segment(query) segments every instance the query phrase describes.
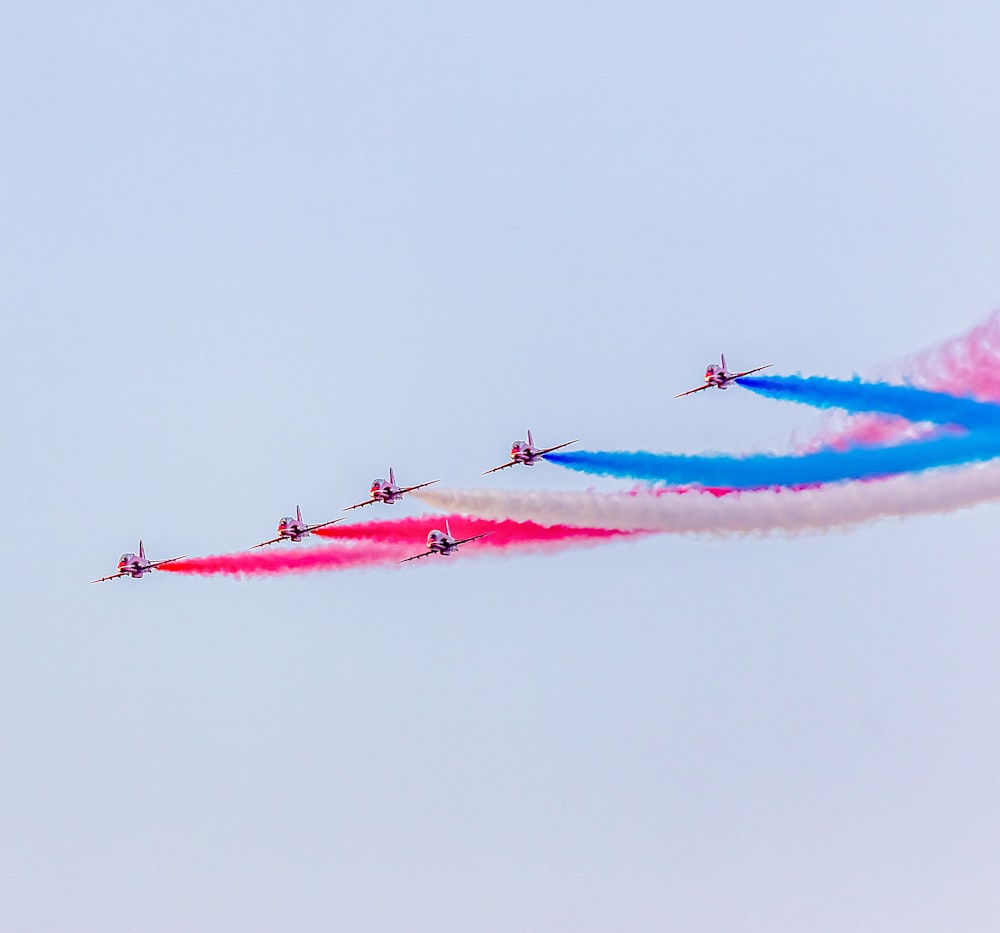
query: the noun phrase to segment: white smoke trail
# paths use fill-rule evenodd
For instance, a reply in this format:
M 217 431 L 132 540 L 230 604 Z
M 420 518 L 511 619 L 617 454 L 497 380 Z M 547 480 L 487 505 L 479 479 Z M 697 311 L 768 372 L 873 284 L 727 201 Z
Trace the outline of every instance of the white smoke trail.
M 484 518 L 532 521 L 545 525 L 562 524 L 621 530 L 643 530 L 681 534 L 730 535 L 822 532 L 832 528 L 851 526 L 881 518 L 945 513 L 1000 499 L 1000 463 L 901 475 L 877 481 L 855 481 L 799 490 L 775 489 L 728 493 L 720 497 L 698 490 L 681 491 L 658 489 L 611 493 L 540 490 L 524 492 L 483 489 L 468 490 L 436 487 L 412 494 L 429 505 L 452 512 Z

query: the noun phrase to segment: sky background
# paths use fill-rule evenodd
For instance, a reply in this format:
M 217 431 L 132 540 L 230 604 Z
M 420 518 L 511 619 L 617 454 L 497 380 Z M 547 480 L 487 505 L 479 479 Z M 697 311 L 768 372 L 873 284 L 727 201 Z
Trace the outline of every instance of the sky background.
M 392 569 L 247 581 L 159 575 L 90 587 L 144 537 L 150 558 L 234 551 L 267 537 L 298 502 L 310 521 L 332 518 L 393 464 L 401 481 L 477 485 L 529 426 L 541 444 L 578 437 L 586 449 L 773 450 L 817 420 L 807 411 L 734 391 L 674 400 L 723 349 L 732 367 L 843 376 L 871 371 L 974 325 L 1000 306 L 1000 109 L 996 3 L 844 3 L 820 10 L 792 3 L 532 3 L 85 4 L 6 2 L 0 8 L 0 267 L 5 506 L 3 621 L 0 627 L 0 929 L 16 931 L 606 931 L 995 930 L 1000 922 L 1000 702 L 995 575 L 997 506 L 798 539 L 656 537 L 546 557 L 460 557 Z M 504 488 L 613 486 L 545 465 L 491 477 Z M 368 517 L 420 514 L 411 501 Z

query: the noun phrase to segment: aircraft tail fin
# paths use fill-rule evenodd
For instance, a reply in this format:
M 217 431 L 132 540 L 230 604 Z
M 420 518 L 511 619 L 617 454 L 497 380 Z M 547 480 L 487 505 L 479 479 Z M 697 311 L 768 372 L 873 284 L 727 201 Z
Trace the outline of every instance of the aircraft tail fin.
M 297 503 L 296 508 L 296 518 L 299 523 L 301 523 L 302 519 L 300 507 Z
M 728 371 L 727 368 L 724 353 L 722 353 L 721 356 L 721 360 L 722 368 L 724 372 Z
M 446 532 L 449 538 L 453 537 L 451 532 L 450 529 L 450 523 L 448 519 L 446 517 Z
M 389 470 L 389 480 L 390 484 L 394 486 L 395 485 L 394 470 L 390 465 Z
M 534 447 L 533 442 L 532 435 L 530 429 L 527 429 L 527 440 L 529 448 Z
M 139 544 L 139 555 L 138 555 L 140 559 L 145 559 L 144 546 L 142 539 L 140 539 Z

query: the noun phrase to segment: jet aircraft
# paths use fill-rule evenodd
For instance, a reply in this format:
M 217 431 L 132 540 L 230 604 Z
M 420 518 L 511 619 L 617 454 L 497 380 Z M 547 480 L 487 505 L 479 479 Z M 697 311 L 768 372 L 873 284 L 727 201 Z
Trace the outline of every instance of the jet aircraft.
M 297 504 L 295 518 L 288 516 L 281 518 L 278 524 L 276 537 L 252 546 L 251 549 L 273 544 L 283 540 L 298 542 L 315 530 L 331 525 L 344 519 L 337 519 L 312 525 L 305 524 L 302 519 L 300 508 Z
M 713 363 L 707 366 L 704 377 L 705 384 L 679 394 L 674 398 L 679 398 L 714 387 L 726 389 L 738 379 L 766 369 L 774 364 L 770 364 L 746 371 L 736 373 L 732 373 L 727 370 L 724 354 L 721 354 L 721 366 Z
M 459 546 L 484 537 L 493 532 L 489 532 L 457 540 L 451 535 L 449 523 L 446 519 L 446 533 L 436 529 L 428 533 L 426 541 L 427 551 L 404 559 L 400 563 L 423 558 L 435 554 L 443 556 L 451 555 Z
M 486 475 L 520 464 L 532 466 L 545 455 L 578 442 L 574 440 L 548 448 L 540 449 L 534 447 L 530 428 L 527 432 L 527 440 L 517 440 L 513 442 L 510 452 L 511 461 L 486 471 L 481 475 Z
M 389 479 L 379 478 L 372 480 L 370 491 L 370 499 L 345 508 L 344 511 L 359 508 L 379 502 L 391 505 L 402 498 L 404 494 L 420 489 L 438 482 L 437 480 L 407 487 L 401 487 L 396 483 L 393 468 L 389 467 Z
M 139 540 L 139 555 L 129 552 L 122 555 L 118 563 L 118 569 L 116 573 L 92 581 L 92 583 L 103 582 L 128 576 L 138 578 L 164 564 L 184 559 L 183 557 L 178 557 L 156 561 L 150 561 L 145 557 L 143 541 Z

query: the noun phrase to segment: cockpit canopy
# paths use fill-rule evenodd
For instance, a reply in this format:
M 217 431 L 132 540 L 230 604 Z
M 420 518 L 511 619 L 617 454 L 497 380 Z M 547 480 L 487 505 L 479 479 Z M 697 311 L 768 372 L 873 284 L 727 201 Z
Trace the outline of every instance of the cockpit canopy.
M 130 552 L 125 552 L 121 557 L 119 561 L 119 566 L 126 564 L 130 562 L 135 558 L 134 554 Z

